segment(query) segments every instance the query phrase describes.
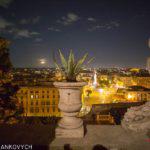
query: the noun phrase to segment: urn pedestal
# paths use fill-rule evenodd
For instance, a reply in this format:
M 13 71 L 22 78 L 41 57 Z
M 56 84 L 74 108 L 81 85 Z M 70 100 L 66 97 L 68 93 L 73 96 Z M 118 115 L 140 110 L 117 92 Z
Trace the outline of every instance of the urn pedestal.
M 77 117 L 77 115 L 79 112 L 82 106 L 81 99 L 82 93 L 81 91 L 83 86 L 87 85 L 86 84 L 85 82 L 56 82 L 55 81 L 54 86 L 58 88 L 60 96 L 60 98 L 58 106 L 61 111 L 62 115 L 62 117 L 58 124 L 58 126 L 55 131 L 55 135 L 56 137 L 65 138 L 79 138 L 84 137 L 84 130 L 83 123 L 82 119 Z

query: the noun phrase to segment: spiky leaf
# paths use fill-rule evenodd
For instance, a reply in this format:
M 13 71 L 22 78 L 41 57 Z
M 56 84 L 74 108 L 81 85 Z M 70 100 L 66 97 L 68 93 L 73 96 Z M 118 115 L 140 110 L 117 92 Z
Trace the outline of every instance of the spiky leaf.
M 60 57 L 62 65 L 66 71 L 67 68 L 67 62 L 64 56 L 61 51 L 60 49 L 59 51 Z
M 82 67 L 88 56 L 88 54 L 86 54 L 80 59 L 76 62 L 74 56 L 74 54 L 71 49 L 69 56 L 67 61 L 64 56 L 60 50 L 59 49 L 59 54 L 62 66 L 65 69 L 62 69 L 59 65 L 56 60 L 54 62 L 57 68 L 59 68 L 64 74 L 67 81 L 75 82 L 76 80 L 77 75 L 79 74 L 82 69 Z M 91 59 L 89 63 L 92 61 Z
M 81 69 L 81 67 L 87 58 L 88 54 L 87 52 L 77 63 L 75 68 L 75 72 L 77 76 L 80 71 Z

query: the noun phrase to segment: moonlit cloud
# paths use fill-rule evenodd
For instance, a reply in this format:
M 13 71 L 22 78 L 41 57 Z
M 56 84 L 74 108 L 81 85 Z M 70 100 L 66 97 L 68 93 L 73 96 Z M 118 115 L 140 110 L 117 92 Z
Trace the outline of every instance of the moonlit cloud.
M 73 13 L 68 13 L 67 16 L 63 16 L 60 20 L 57 20 L 58 23 L 65 25 L 65 26 L 70 25 L 78 21 L 79 20 L 79 16 L 77 14 Z
M 30 31 L 26 29 L 20 29 L 14 28 L 10 30 L 9 29 L 9 33 L 14 35 L 15 38 L 31 38 L 31 37 L 39 35 L 40 33 L 34 31 Z
M 0 30 L 5 29 L 8 27 L 13 26 L 13 23 L 8 22 L 7 20 L 1 17 L 0 18 Z
M 37 38 L 33 41 L 38 42 L 42 42 L 44 40 L 41 38 Z
M 96 19 L 92 17 L 89 17 L 87 20 L 91 22 L 96 22 Z
M 88 28 L 88 31 L 91 31 L 89 32 L 102 29 L 107 30 L 117 28 L 120 26 L 120 23 L 116 21 L 111 21 L 111 22 L 103 24 L 101 24 L 93 25 L 92 27 Z
M 100 29 L 104 29 L 106 27 L 103 25 L 96 25 L 94 26 L 90 27 L 92 28 L 88 28 L 88 31 L 94 31 Z
M 31 31 L 30 31 L 27 29 L 20 29 L 16 27 L 18 25 L 13 23 L 12 23 L 8 21 L 2 17 L 0 17 L 0 31 L 4 34 L 9 34 L 13 36 L 15 38 L 30 38 L 34 36 L 36 36 L 40 34 L 39 32 Z M 34 22 L 37 21 L 37 17 L 36 19 L 35 17 L 36 21 L 35 19 Z
M 36 16 L 38 17 L 27 19 L 22 19 L 20 20 L 20 24 L 24 25 L 27 24 L 35 24 L 39 22 L 40 20 L 40 16 Z
M 61 30 L 57 28 L 51 27 L 49 27 L 48 30 L 51 31 L 60 32 Z
M 28 24 L 29 22 L 29 20 L 27 19 L 21 19 L 20 22 L 20 24 Z
M 0 0 L 0 6 L 6 8 L 10 7 L 9 6 L 13 1 L 14 0 Z

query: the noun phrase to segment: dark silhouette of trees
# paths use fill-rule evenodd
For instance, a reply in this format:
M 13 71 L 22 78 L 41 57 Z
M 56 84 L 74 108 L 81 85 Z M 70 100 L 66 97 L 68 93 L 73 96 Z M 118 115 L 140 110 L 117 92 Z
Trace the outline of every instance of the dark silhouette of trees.
M 20 106 L 16 96 L 16 94 L 19 88 L 18 86 L 12 84 L 11 81 L 11 77 L 10 73 L 12 66 L 9 55 L 9 51 L 8 47 L 10 43 L 9 41 L 5 39 L 0 37 L 0 123 L 7 123 L 12 124 L 18 122 L 18 118 L 19 117 L 23 110 L 21 106 Z

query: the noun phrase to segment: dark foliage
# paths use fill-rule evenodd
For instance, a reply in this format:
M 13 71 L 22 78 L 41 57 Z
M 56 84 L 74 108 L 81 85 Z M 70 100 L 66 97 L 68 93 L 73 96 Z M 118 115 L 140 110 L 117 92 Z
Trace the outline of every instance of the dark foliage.
M 10 123 L 12 124 L 17 122 L 17 119 L 19 116 L 23 111 L 22 107 L 20 106 L 16 96 L 16 94 L 19 88 L 18 86 L 12 84 L 11 82 L 10 73 L 12 66 L 9 56 L 9 53 L 8 46 L 10 42 L 7 40 L 3 38 L 0 38 L 0 123 Z

